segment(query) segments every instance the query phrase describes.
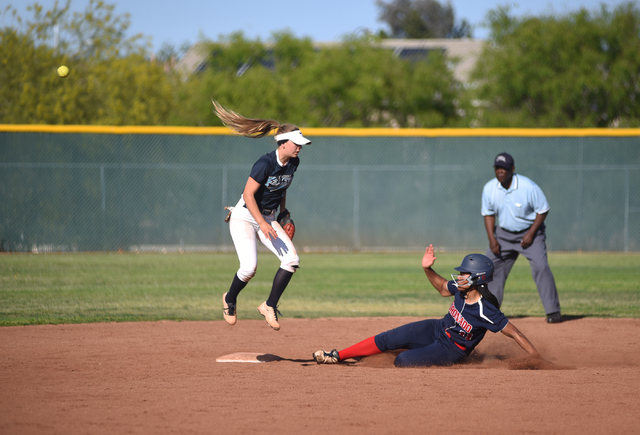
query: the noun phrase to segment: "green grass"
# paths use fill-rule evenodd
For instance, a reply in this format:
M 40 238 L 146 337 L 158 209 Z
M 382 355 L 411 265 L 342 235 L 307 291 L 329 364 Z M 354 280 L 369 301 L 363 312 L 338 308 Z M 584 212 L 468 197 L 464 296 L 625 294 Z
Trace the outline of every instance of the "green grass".
M 92 253 L 88 254 L 5 254 L 0 256 L 0 326 L 17 325 L 122 321 L 175 320 L 222 320 L 220 297 L 228 288 L 238 265 L 235 253 L 175 254 Z M 319 317 L 392 316 L 443 316 L 452 300 L 439 296 L 428 282 L 421 268 L 422 253 L 345 253 L 333 254 L 309 253 L 301 255 L 301 266 L 281 300 L 280 309 L 285 317 L 310 318 Z M 549 260 L 558 286 L 563 315 L 611 317 L 640 317 L 640 292 L 636 277 L 640 264 L 640 254 L 550 253 Z M 507 283 L 503 311 L 509 316 L 543 316 L 544 312 L 526 260 L 521 258 L 514 267 Z M 271 253 L 260 253 L 257 275 L 240 295 L 238 309 L 240 319 L 259 319 L 255 307 L 267 298 L 278 262 Z M 464 254 L 440 254 L 434 268 L 447 278 Z

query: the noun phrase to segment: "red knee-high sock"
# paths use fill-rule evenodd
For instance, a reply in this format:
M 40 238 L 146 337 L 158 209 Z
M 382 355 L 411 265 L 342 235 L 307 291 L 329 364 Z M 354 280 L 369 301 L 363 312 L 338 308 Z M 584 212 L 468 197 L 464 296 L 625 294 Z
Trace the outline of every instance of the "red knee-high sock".
M 339 356 L 340 360 L 344 360 L 350 358 L 363 356 L 367 356 L 377 354 L 383 352 L 376 346 L 374 336 L 366 339 L 339 352 Z

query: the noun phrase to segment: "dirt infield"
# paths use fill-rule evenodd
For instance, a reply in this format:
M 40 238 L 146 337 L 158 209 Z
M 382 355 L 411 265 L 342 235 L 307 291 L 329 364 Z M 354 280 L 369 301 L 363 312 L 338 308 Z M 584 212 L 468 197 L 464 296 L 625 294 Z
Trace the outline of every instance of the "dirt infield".
M 425 433 L 625 434 L 638 433 L 640 394 L 640 319 L 577 319 L 549 326 L 540 318 L 519 318 L 512 321 L 557 368 L 553 370 L 537 370 L 524 359 L 524 352 L 505 335 L 488 333 L 469 363 L 447 368 L 399 369 L 392 367 L 393 355 L 383 354 L 330 366 L 317 365 L 310 359 L 313 350 L 339 348 L 418 318 L 387 318 L 283 319 L 281 331 L 272 331 L 263 320 L 241 320 L 232 328 L 222 321 L 127 323 L 10 327 L 0 328 L 0 434 L 200 433 L 205 434 L 318 434 Z M 263 363 L 215 363 L 217 357 L 238 352 L 258 352 L 278 357 Z

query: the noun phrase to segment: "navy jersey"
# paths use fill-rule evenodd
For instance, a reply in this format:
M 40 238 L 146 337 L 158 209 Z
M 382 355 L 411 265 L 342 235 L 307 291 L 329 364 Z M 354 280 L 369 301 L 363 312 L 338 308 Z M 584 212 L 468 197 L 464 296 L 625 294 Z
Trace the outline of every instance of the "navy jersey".
M 256 193 L 255 198 L 259 208 L 261 211 L 265 209 L 273 210 L 278 208 L 287 190 L 291 183 L 300 161 L 297 157 L 291 158 L 285 166 L 281 166 L 278 162 L 276 150 L 271 152 L 260 157 L 253 167 L 250 176 L 261 186 Z
M 452 340 L 464 347 L 469 351 L 479 344 L 483 338 L 487 330 L 489 330 L 495 333 L 502 331 L 509 321 L 502 312 L 492 304 L 484 301 L 482 297 L 477 303 L 471 304 L 467 304 L 461 293 L 453 284 L 454 280 L 447 283 L 448 291 L 454 296 L 454 300 L 451 305 L 448 313 L 442 320 L 445 331 L 449 333 Z

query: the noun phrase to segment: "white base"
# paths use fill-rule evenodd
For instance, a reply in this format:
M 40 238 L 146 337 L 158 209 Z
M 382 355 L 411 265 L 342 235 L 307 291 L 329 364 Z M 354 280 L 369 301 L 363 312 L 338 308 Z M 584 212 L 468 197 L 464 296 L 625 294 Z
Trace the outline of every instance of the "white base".
M 275 355 L 270 354 L 258 353 L 240 352 L 226 355 L 216 358 L 216 362 L 229 362 L 252 363 L 260 363 L 276 361 L 280 360 L 281 358 Z

